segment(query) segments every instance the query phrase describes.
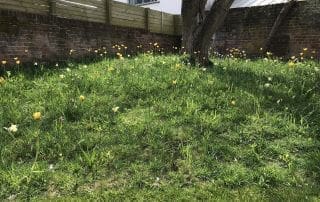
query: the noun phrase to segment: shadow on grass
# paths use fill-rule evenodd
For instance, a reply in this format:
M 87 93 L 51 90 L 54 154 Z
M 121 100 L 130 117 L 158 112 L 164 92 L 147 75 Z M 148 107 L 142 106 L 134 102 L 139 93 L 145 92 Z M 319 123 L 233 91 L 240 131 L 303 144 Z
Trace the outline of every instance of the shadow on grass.
M 237 88 L 248 92 L 258 97 L 263 97 L 261 105 L 264 110 L 276 112 L 289 113 L 298 121 L 303 118 L 310 127 L 311 131 L 310 132 L 315 136 L 318 141 L 320 140 L 320 99 L 317 103 L 313 97 L 314 95 L 319 96 L 320 90 L 320 77 L 317 77 L 315 81 L 306 80 L 304 81 L 298 77 L 291 79 L 276 74 L 273 78 L 273 82 L 283 85 L 292 90 L 290 96 L 288 92 L 279 90 L 272 88 L 262 88 L 258 83 L 268 80 L 267 76 L 262 75 L 258 75 L 254 72 L 249 70 L 212 68 L 212 72 L 223 82 L 236 84 Z M 316 142 L 316 146 L 308 149 L 307 157 L 305 159 L 310 177 L 316 180 L 314 181 L 319 187 L 320 183 L 320 144 Z M 276 103 L 278 99 L 282 99 L 282 102 Z
M 213 68 L 212 71 L 221 81 L 226 83 L 230 82 L 234 83 L 237 88 L 242 89 L 246 91 L 259 97 L 265 97 L 264 101 L 262 104 L 263 108 L 267 110 L 271 110 L 277 112 L 289 112 L 299 121 L 302 117 L 307 121 L 309 125 L 316 129 L 317 134 L 320 135 L 320 127 L 319 123 L 320 117 L 320 110 L 319 103 L 315 103 L 312 99 L 315 94 L 319 95 L 320 91 L 320 76 L 314 82 L 309 80 L 304 81 L 298 78 L 290 79 L 286 78 L 283 76 L 277 75 L 273 76 L 273 82 L 288 87 L 291 91 L 292 96 L 287 92 L 286 92 L 272 88 L 261 88 L 258 83 L 268 80 L 268 76 L 258 75 L 252 71 L 246 70 L 238 70 L 229 69 Z M 281 98 L 281 102 L 278 105 L 277 101 Z M 287 107 L 290 111 L 285 111 Z M 287 85 L 291 83 L 291 87 Z

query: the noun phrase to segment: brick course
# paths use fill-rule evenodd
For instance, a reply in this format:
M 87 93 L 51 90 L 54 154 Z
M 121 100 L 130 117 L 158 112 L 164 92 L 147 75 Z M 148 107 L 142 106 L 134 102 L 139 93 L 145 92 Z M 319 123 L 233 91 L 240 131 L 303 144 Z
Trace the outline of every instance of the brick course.
M 6 60 L 13 64 L 13 57 L 18 57 L 22 63 L 27 62 L 64 60 L 70 56 L 70 50 L 75 50 L 73 57 L 80 57 L 88 55 L 88 49 L 96 49 L 106 47 L 109 52 L 113 51 L 112 46 L 116 44 L 125 44 L 128 48 L 128 54 L 136 51 L 138 45 L 142 45 L 145 50 L 150 49 L 150 42 L 154 43 L 157 42 L 160 46 L 168 51 L 173 51 L 172 46 L 180 46 L 180 37 L 151 33 L 142 29 L 136 29 L 106 25 L 101 23 L 96 23 L 60 18 L 53 16 L 48 16 L 5 10 L 0 10 L 0 60 Z
M 227 18 L 224 25 L 215 36 L 214 43 L 214 47 L 221 52 L 223 52 L 228 48 L 236 48 L 246 50 L 249 55 L 258 55 L 260 52 L 260 48 L 267 37 L 279 13 L 283 6 L 283 4 L 278 4 L 276 5 L 270 5 L 261 7 L 241 8 L 232 9 Z M 319 0 L 311 0 L 304 2 L 298 2 L 291 10 L 285 20 L 281 25 L 272 42 L 270 50 L 279 56 L 286 56 L 297 55 L 301 52 L 303 48 L 308 48 L 310 52 L 313 50 L 317 51 L 317 56 L 319 59 L 320 43 L 320 4 Z

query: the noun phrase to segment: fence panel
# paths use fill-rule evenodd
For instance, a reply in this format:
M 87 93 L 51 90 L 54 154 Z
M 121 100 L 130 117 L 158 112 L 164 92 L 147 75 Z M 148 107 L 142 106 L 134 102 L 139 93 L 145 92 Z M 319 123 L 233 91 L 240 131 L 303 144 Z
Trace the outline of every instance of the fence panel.
M 49 12 L 49 5 L 48 0 L 0 0 L 0 8 L 2 9 L 15 10 L 29 13 L 42 14 L 48 14 Z
M 55 3 L 52 5 L 56 8 L 52 9 L 54 10 L 53 14 L 59 17 L 88 21 L 106 23 L 106 5 L 105 0 L 55 0 Z
M 145 29 L 154 33 L 162 33 L 172 35 L 177 35 L 181 34 L 181 16 L 173 15 L 136 6 L 134 6 L 110 0 L 0 0 L 0 9 L 5 9 L 45 15 L 51 14 L 59 17 L 87 21 L 96 22 L 126 27 Z
M 147 23 L 146 16 L 145 12 L 146 14 L 145 8 L 135 6 L 131 6 L 123 3 L 117 2 L 112 2 L 112 10 L 111 8 L 112 15 L 111 24 L 115 25 L 128 27 L 139 28 L 144 29 L 146 26 L 146 21 Z

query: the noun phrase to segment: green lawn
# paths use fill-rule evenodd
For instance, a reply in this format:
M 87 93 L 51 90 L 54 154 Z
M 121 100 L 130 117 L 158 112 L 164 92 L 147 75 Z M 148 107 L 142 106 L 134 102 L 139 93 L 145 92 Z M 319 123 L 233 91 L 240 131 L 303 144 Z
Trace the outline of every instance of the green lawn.
M 163 201 L 178 200 L 216 200 L 277 201 L 290 199 L 294 201 L 313 200 L 320 201 L 320 78 L 319 63 L 309 62 L 292 65 L 278 61 L 268 60 L 251 61 L 231 59 L 214 59 L 215 67 L 208 69 L 197 68 L 182 64 L 180 56 L 153 56 L 141 55 L 133 59 L 112 59 L 88 64 L 70 63 L 66 67 L 38 68 L 31 73 L 20 68 L 19 73 L 6 74 L 0 82 L 0 199 L 27 199 L 45 200 L 49 198 L 60 201 L 95 199 Z M 41 111 L 41 116 L 33 113 Z

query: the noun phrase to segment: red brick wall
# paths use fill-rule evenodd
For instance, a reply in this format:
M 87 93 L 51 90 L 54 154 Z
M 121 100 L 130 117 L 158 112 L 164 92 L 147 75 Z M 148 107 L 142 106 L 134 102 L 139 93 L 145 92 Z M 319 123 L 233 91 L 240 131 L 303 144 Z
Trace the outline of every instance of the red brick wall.
M 228 48 L 236 48 L 246 50 L 248 54 L 255 55 L 259 54 L 260 48 L 267 37 L 283 5 L 284 4 L 278 4 L 261 7 L 243 8 L 237 8 L 231 10 L 222 29 L 215 35 L 214 45 L 219 51 L 223 52 Z M 320 4 L 319 0 L 309 0 L 305 2 L 299 2 L 294 6 L 276 34 L 276 35 L 272 41 L 271 51 L 280 56 L 286 56 L 297 55 L 301 52 L 303 48 L 308 48 L 309 52 L 317 51 L 316 55 L 319 57 L 320 45 Z
M 138 45 L 142 45 L 145 50 L 150 49 L 150 42 L 155 43 L 159 43 L 161 47 L 171 52 L 173 46 L 179 46 L 181 37 L 150 33 L 144 30 L 112 26 L 108 26 L 104 24 L 87 22 L 76 20 L 65 19 L 52 16 L 45 16 L 12 11 L 0 10 L 0 61 L 5 60 L 14 63 L 13 58 L 18 57 L 22 63 L 26 62 L 51 61 L 65 59 L 70 57 L 70 50 L 75 50 L 72 55 L 76 57 L 87 55 L 90 48 L 94 51 L 96 49 L 106 47 L 110 53 L 113 49 L 112 46 L 116 44 L 123 44 L 128 47 L 127 52 L 129 54 L 136 51 Z

